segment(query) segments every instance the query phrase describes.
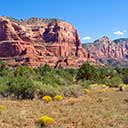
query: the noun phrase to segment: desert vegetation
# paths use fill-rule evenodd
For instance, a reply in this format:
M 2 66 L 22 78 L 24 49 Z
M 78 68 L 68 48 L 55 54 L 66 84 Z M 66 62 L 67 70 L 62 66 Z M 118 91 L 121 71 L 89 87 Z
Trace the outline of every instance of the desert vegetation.
M 20 66 L 15 68 L 9 67 L 3 61 L 0 64 L 0 121 L 0 127 L 3 128 L 42 128 L 46 127 L 51 128 L 107 128 L 105 127 L 112 128 L 127 128 L 128 125 L 127 120 L 128 120 L 127 107 L 128 99 L 127 95 L 128 89 L 127 90 L 128 78 L 128 69 L 119 67 L 102 67 L 94 66 L 87 62 L 84 63 L 80 68 L 76 69 L 68 69 L 60 68 L 56 69 L 48 66 L 47 64 L 37 68 L 32 68 L 24 66 Z
M 92 65 L 91 65 L 87 62 L 82 65 L 79 69 L 62 69 L 64 68 L 55 69 L 48 66 L 47 64 L 38 68 L 34 69 L 29 67 L 24 66 L 20 66 L 15 68 L 11 68 L 7 66 L 4 62 L 0 62 L 0 93 L 1 97 L 8 97 L 18 99 L 29 99 L 38 98 L 36 99 L 42 98 L 42 97 L 47 95 L 53 97 L 57 95 L 60 95 L 68 97 L 72 96 L 77 97 L 83 94 L 84 93 L 86 88 L 88 89 L 94 84 L 98 86 L 99 85 L 105 85 L 109 87 L 114 87 L 127 86 L 128 82 L 128 68 L 114 67 L 96 67 Z

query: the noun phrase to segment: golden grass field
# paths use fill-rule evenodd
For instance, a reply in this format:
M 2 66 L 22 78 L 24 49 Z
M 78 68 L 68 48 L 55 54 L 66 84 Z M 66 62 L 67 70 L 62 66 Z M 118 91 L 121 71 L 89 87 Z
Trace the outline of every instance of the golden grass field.
M 0 99 L 0 105 L 3 105 L 7 107 L 7 110 L 3 111 L 0 115 L 0 128 L 37 128 L 36 123 L 39 118 L 40 117 L 44 115 L 50 116 L 51 117 L 55 119 L 55 121 L 53 125 L 49 126 L 49 128 L 128 128 L 128 90 L 123 91 L 121 92 L 116 89 L 115 89 L 110 88 L 105 91 L 100 91 L 94 90 L 90 91 L 90 93 L 80 97 L 71 99 L 69 98 L 65 98 L 61 101 L 54 101 L 47 103 L 45 103 L 41 100 L 18 100 Z

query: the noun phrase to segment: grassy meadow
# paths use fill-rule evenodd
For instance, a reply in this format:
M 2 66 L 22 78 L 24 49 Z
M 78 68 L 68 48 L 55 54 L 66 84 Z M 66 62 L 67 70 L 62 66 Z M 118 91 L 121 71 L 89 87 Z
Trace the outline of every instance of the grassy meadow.
M 87 62 L 82 65 L 79 69 L 56 69 L 52 68 L 47 65 L 42 66 L 38 68 L 34 69 L 24 66 L 13 68 L 8 67 L 5 63 L 1 62 L 0 65 L 0 128 L 128 128 L 128 78 L 128 69 L 119 67 L 97 67 L 93 66 Z
M 47 115 L 53 118 L 54 118 L 55 122 L 51 125 L 47 127 L 50 128 L 128 128 L 128 92 L 127 88 L 126 90 L 122 92 L 115 88 L 109 88 L 105 90 L 107 91 L 102 91 L 98 89 L 92 90 L 87 94 L 79 97 L 77 98 L 65 98 L 61 101 L 52 101 L 48 103 L 45 103 L 41 100 L 14 100 L 6 99 L 0 100 L 0 104 L 6 106 L 7 110 L 3 111 L 0 115 L 0 128 L 38 128 L 37 122 L 39 118 L 43 115 Z

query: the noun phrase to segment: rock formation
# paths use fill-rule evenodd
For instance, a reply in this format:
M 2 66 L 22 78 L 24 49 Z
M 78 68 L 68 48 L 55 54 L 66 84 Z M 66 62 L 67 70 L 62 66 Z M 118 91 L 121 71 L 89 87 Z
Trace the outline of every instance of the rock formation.
M 118 39 L 113 41 L 108 38 L 108 37 L 105 36 L 97 40 L 92 43 L 84 45 L 85 50 L 87 51 L 88 55 L 89 58 L 93 58 L 95 59 L 97 63 L 108 64 L 115 66 L 116 65 L 123 65 L 128 66 L 128 39 Z
M 70 24 L 61 20 L 54 19 L 50 19 L 32 18 L 25 20 L 17 20 L 13 18 L 7 17 L 0 17 L 0 60 L 5 61 L 10 65 L 13 66 L 24 65 L 28 65 L 34 67 L 36 67 L 42 65 L 46 63 L 52 66 L 56 67 L 59 65 L 63 67 L 63 66 L 72 67 L 76 67 L 83 63 L 83 62 L 87 60 L 87 54 L 85 50 L 83 49 L 76 29 Z
M 109 38 L 105 36 L 91 43 L 84 45 L 83 44 L 84 48 L 83 48 L 76 29 L 70 24 L 64 21 L 56 19 L 51 19 L 33 18 L 22 20 L 18 20 L 13 18 L 7 17 L 0 17 L 0 61 L 6 61 L 8 65 L 12 66 L 25 65 L 36 67 L 46 64 L 46 63 L 54 67 L 77 67 L 83 63 L 85 61 L 89 61 L 95 64 L 101 64 L 120 65 L 128 66 L 128 39 L 118 39 L 114 41 L 110 40 Z

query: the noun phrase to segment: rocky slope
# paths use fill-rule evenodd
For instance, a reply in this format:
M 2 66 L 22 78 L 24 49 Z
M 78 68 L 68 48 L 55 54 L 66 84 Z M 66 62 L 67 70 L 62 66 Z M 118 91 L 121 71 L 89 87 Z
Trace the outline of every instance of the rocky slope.
M 54 19 L 50 19 L 32 18 L 24 20 L 18 20 L 13 18 L 7 17 L 0 17 L 0 60 L 5 61 L 10 65 L 13 66 L 24 65 L 28 65 L 34 67 L 36 67 L 42 65 L 46 63 L 52 66 L 56 67 L 61 66 L 70 67 L 76 67 L 83 63 L 83 62 L 87 60 L 87 54 L 85 50 L 84 50 L 82 46 L 76 29 L 70 24 L 61 20 Z M 89 62 L 90 61 L 95 62 L 95 60 L 90 58 Z
M 70 24 L 64 21 L 56 19 L 51 19 L 33 18 L 21 20 L 13 19 L 15 18 L 5 17 L 0 17 L 0 61 L 6 61 L 8 65 L 12 66 L 25 65 L 31 66 L 33 67 L 37 67 L 46 63 L 54 67 L 77 67 L 83 63 L 85 61 L 89 61 L 95 64 L 100 64 L 121 65 L 128 66 L 128 39 L 118 39 L 114 41 L 111 40 L 107 37 L 103 37 L 91 43 L 84 45 L 83 45 L 85 49 L 83 49 L 79 36 L 76 29 Z
M 127 37 L 125 40 L 124 38 L 115 40 L 113 41 L 108 38 L 108 37 L 105 36 L 97 40 L 92 43 L 88 44 L 83 44 L 83 46 L 85 49 L 87 53 L 89 58 L 93 58 L 95 59 L 97 63 L 113 65 L 113 66 L 118 65 L 124 66 L 128 66 L 128 41 Z

